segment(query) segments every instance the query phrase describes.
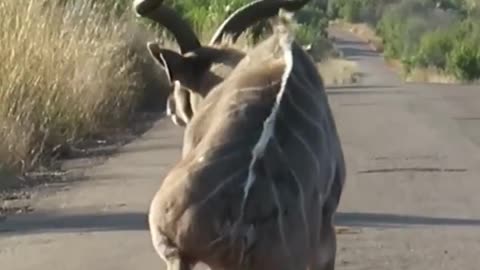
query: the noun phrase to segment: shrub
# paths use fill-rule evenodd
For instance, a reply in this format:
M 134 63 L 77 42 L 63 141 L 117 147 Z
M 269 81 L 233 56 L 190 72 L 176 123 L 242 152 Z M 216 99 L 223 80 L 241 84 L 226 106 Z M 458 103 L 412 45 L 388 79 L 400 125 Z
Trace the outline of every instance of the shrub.
M 471 80 L 477 78 L 478 53 L 475 44 L 480 44 L 480 8 L 475 0 L 337 0 L 328 2 L 328 15 L 332 18 L 340 18 L 355 22 L 362 22 L 373 25 L 383 42 L 384 53 L 386 57 L 400 59 L 407 74 L 412 70 L 420 70 L 417 68 L 426 68 L 430 70 L 437 70 L 441 73 L 448 72 L 463 80 Z
M 208 37 L 212 35 L 214 31 L 227 16 L 240 7 L 250 2 L 249 0 L 177 0 L 167 0 L 164 4 L 171 6 L 183 15 L 191 24 L 194 28 L 196 32 Z
M 477 45 L 480 41 L 480 28 L 477 21 L 472 18 L 467 18 L 466 20 L 453 24 L 446 28 L 427 33 L 422 38 L 419 51 L 416 57 L 416 65 L 423 67 L 435 67 L 439 69 L 448 71 L 456 76 L 459 80 L 472 80 L 478 78 L 479 74 L 477 70 L 480 65 L 478 55 L 479 50 Z
M 328 38 L 327 28 L 328 26 L 328 20 L 324 9 L 312 4 L 310 4 L 296 13 L 297 22 L 299 23 L 299 28 L 296 35 L 298 40 L 301 44 L 307 45 L 307 44 L 311 45 L 311 54 L 315 60 L 320 60 L 325 58 L 333 51 L 333 47 Z
M 330 18 L 341 18 L 346 20 L 350 22 L 363 22 L 375 25 L 382 16 L 384 10 L 387 6 L 391 4 L 400 1 L 398 0 L 338 0 L 334 1 L 329 1 L 328 6 L 327 13 Z
M 462 80 L 471 81 L 480 78 L 480 50 L 477 43 L 471 40 L 465 40 L 463 41 L 459 41 L 454 48 L 449 56 L 448 61 L 448 67 L 449 71 L 453 73 L 456 77 Z
M 350 22 L 358 22 L 360 18 L 360 16 L 361 4 L 359 0 L 352 0 L 348 2 L 350 3 L 345 5 L 340 9 L 340 13 L 343 18 Z
M 428 0 L 408 0 L 390 6 L 383 15 L 377 27 L 378 32 L 384 41 L 385 51 L 388 56 L 396 58 L 411 58 L 418 49 L 421 39 L 424 34 L 435 30 L 445 28 L 459 20 L 456 13 L 435 8 L 434 3 Z
M 421 67 L 435 67 L 443 70 L 446 68 L 448 56 L 453 49 L 455 40 L 454 35 L 450 29 L 440 30 L 440 29 L 435 31 L 427 33 L 421 37 L 421 39 L 418 52 L 416 56 L 416 60 L 414 64 Z

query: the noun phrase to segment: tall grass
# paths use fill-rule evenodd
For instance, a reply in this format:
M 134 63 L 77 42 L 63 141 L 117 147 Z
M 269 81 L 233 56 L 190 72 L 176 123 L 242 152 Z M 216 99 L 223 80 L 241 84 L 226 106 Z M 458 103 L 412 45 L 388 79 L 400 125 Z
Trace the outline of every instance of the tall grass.
M 53 1 L 2 0 L 0 6 L 0 166 L 20 171 L 29 169 L 38 164 L 53 148 L 76 140 L 90 134 L 94 134 L 124 124 L 142 97 L 143 82 L 141 67 L 146 65 L 145 42 L 149 36 L 146 32 L 137 28 L 130 13 L 122 15 L 108 13 L 99 5 L 93 4 L 89 1 L 75 1 L 71 4 L 60 6 Z

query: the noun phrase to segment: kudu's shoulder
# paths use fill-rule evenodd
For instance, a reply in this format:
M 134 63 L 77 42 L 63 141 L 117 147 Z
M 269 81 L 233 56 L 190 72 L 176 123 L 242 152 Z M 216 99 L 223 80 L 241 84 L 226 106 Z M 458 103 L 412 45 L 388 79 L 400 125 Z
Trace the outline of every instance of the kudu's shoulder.
M 286 59 L 275 35 L 261 43 L 249 52 L 222 83 L 216 86 L 205 99 L 202 107 L 196 114 L 187 130 L 188 132 L 197 145 L 201 139 L 205 149 L 201 149 L 201 153 L 213 145 L 227 141 L 233 140 L 243 134 L 258 136 L 266 119 L 270 114 L 277 95 L 281 87 L 287 67 Z M 294 42 L 292 46 L 291 68 L 288 72 L 292 78 L 285 86 L 288 93 L 295 95 L 295 92 L 311 92 L 312 98 L 324 102 L 323 84 L 314 64 L 300 46 Z M 325 104 L 307 103 L 315 106 Z

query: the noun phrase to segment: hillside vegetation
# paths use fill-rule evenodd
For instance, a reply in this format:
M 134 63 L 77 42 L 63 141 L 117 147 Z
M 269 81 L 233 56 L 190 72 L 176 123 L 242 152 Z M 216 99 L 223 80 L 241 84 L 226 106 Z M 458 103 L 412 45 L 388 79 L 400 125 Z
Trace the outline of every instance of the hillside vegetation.
M 166 89 L 146 50 L 145 43 L 159 38 L 168 43 L 169 36 L 149 21 L 135 17 L 131 9 L 132 1 L 120 0 L 116 1 L 74 0 L 2 0 L 0 4 L 0 121 L 0 175 L 5 172 L 22 173 L 36 169 L 41 165 L 48 168 L 58 149 L 97 135 L 108 136 L 127 126 L 133 115 L 149 101 L 161 98 L 160 92 Z M 209 37 L 214 29 L 234 10 L 249 0 L 190 0 L 178 1 L 166 0 L 166 4 L 173 6 L 189 20 L 201 37 Z M 326 57 L 332 46 L 326 36 L 326 21 L 322 7 L 312 3 L 297 15 L 300 24 L 299 38 L 302 43 L 311 44 L 317 58 Z M 256 27 L 257 37 L 261 34 Z
M 474 81 L 480 79 L 480 27 L 480 1 L 476 0 L 337 0 L 329 2 L 328 13 L 331 18 L 340 18 L 355 23 L 366 23 L 372 27 L 383 42 L 383 49 L 386 57 L 400 60 L 407 75 L 411 74 L 421 69 L 433 70 L 446 76 L 452 76 L 461 81 Z

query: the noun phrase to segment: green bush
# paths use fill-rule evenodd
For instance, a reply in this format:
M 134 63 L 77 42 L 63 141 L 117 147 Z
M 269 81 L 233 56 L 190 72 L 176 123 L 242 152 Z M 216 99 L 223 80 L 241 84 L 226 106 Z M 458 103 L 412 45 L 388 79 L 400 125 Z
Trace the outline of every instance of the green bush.
M 220 24 L 234 11 L 244 5 L 251 2 L 250 0 L 166 0 L 165 4 L 171 6 L 176 10 L 181 13 L 186 20 L 191 24 L 196 32 L 201 36 L 209 38 Z M 312 2 L 295 14 L 300 25 L 300 29 L 298 35 L 302 43 L 309 44 L 322 43 L 327 35 L 328 18 L 326 16 L 323 5 L 321 2 Z M 260 30 L 265 28 L 266 22 L 260 22 L 249 29 L 257 36 L 262 35 Z
M 360 10 L 364 1 L 360 0 L 337 0 L 335 1 L 329 1 L 328 10 L 328 15 L 331 17 L 338 17 L 346 20 L 350 22 L 357 22 L 360 18 Z
M 461 80 L 473 80 L 480 77 L 479 66 L 480 68 L 480 50 L 478 46 L 480 39 L 480 28 L 478 20 L 474 18 L 467 18 L 466 20 L 453 24 L 446 28 L 427 33 L 422 38 L 420 48 L 416 57 L 416 61 L 415 65 L 421 67 L 432 66 L 451 73 Z
M 321 9 L 312 6 L 308 6 L 296 13 L 296 18 L 297 22 L 302 26 L 299 34 L 298 32 L 298 37 L 302 42 L 309 43 L 319 38 L 327 38 L 327 32 L 328 20 L 324 11 Z
M 420 43 L 418 52 L 415 58 L 415 65 L 422 67 L 435 67 L 443 70 L 446 68 L 448 57 L 454 46 L 454 36 L 451 31 L 439 30 L 435 30 L 437 31 L 429 32 L 422 36 Z
M 454 48 L 449 56 L 448 61 L 448 70 L 452 73 L 458 78 L 463 80 L 470 81 L 480 78 L 480 51 L 478 43 L 474 42 L 471 40 L 466 40 L 464 41 L 459 41 Z
M 296 34 L 298 41 L 302 44 L 307 45 L 311 45 L 311 54 L 315 60 L 320 60 L 324 58 L 332 51 L 333 47 L 331 43 L 328 39 L 327 26 L 328 28 L 328 19 L 325 10 L 316 6 L 311 4 L 302 9 L 296 13 L 296 19 L 299 24 L 299 28 Z
M 360 1 L 356 0 L 351 0 L 348 4 L 344 6 L 340 9 L 340 13 L 342 17 L 351 22 L 357 22 L 360 18 L 360 13 L 361 5 Z
M 240 7 L 250 2 L 249 0 L 176 0 L 166 0 L 165 4 L 173 7 L 185 17 L 191 24 L 194 28 L 196 32 L 207 36 L 211 35 L 227 16 Z
M 329 18 L 333 19 L 338 18 L 344 19 L 350 22 L 365 22 L 370 24 L 375 25 L 381 17 L 385 8 L 389 5 L 393 3 L 400 1 L 398 0 L 338 0 L 334 1 L 329 1 L 327 9 L 327 13 Z
M 480 59 L 479 55 L 480 33 L 480 6 L 476 0 L 337 0 L 328 2 L 328 15 L 330 19 L 340 18 L 352 22 L 364 22 L 374 26 L 378 35 L 382 38 L 385 57 L 400 59 L 407 73 L 415 67 L 433 67 L 453 74 L 458 78 L 464 80 L 473 80 L 480 77 L 479 71 Z

